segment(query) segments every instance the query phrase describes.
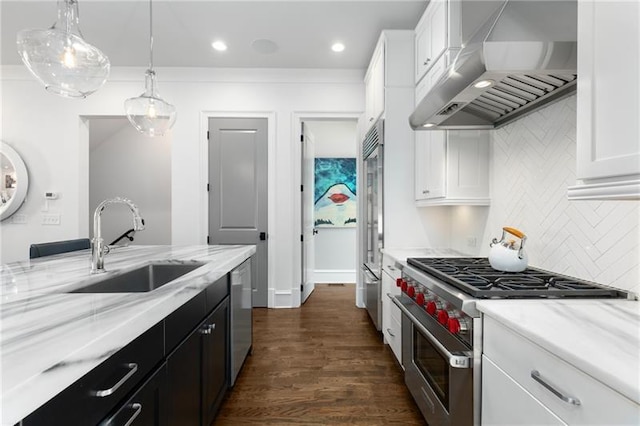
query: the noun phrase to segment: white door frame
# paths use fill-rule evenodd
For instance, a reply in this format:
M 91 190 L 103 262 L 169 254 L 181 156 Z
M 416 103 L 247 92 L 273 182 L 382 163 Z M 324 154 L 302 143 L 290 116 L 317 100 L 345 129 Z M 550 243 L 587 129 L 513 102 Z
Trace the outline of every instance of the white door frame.
M 352 120 L 359 124 L 362 117 L 362 112 L 293 112 L 291 121 L 292 125 L 292 140 L 296 141 L 292 158 L 302 159 L 302 143 L 300 143 L 300 130 L 304 121 L 321 120 L 329 121 L 348 120 Z M 302 197 L 300 189 L 301 180 L 302 176 L 301 161 L 297 161 L 293 168 L 293 175 L 292 179 L 293 185 L 297 190 L 294 204 L 295 208 L 293 216 L 296 221 L 294 225 L 296 230 L 302 230 Z M 293 242 L 298 249 L 293 251 L 296 257 L 293 262 L 293 277 L 299 279 L 302 275 L 301 264 L 302 266 L 302 249 L 299 238 L 299 233 L 294 233 L 297 239 Z M 356 288 L 356 306 L 363 306 L 364 295 L 358 271 L 361 262 L 359 250 L 357 249 L 356 277 L 357 281 Z M 295 281 L 293 291 L 294 295 L 292 298 L 293 301 L 297 300 L 300 307 L 301 301 L 300 283 Z M 356 161 L 357 167 L 357 175 L 360 179 L 360 173 L 359 154 Z M 356 241 L 360 242 L 360 230 L 357 226 L 356 235 Z
M 201 217 L 201 229 L 208 230 L 209 211 L 208 206 L 208 193 L 205 188 L 208 181 L 209 151 L 209 143 L 207 136 L 209 118 L 267 118 L 267 132 L 268 156 L 267 160 L 268 174 L 268 202 L 267 209 L 268 219 L 267 232 L 268 238 L 267 242 L 268 248 L 267 307 L 271 308 L 275 307 L 275 290 L 274 286 L 275 280 L 275 250 L 274 243 L 277 239 L 275 233 L 276 228 L 275 223 L 275 183 L 276 123 L 276 113 L 272 111 L 258 111 L 254 112 L 242 111 L 200 111 L 200 180 L 202 184 L 202 194 L 200 200 L 201 211 L 205 213 Z M 204 245 L 206 243 L 206 235 L 202 235 Z

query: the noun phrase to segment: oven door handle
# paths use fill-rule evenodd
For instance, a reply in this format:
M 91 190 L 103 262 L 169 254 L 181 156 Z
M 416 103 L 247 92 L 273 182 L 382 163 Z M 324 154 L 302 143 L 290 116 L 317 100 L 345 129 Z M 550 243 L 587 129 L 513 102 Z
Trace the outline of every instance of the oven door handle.
M 367 280 L 366 284 L 376 284 L 379 280 L 378 278 L 374 276 L 366 266 L 362 266 L 361 269 L 365 275 Z
M 412 323 L 440 352 L 446 356 L 451 367 L 464 369 L 473 367 L 472 356 L 464 352 L 451 352 L 429 332 L 409 310 L 395 297 L 389 293 L 386 294 L 393 302 Z

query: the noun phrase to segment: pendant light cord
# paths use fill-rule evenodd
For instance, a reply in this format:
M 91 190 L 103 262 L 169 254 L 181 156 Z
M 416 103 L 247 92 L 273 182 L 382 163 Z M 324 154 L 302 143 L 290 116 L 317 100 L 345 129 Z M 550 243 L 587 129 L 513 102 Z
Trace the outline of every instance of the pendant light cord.
M 153 17 L 152 0 L 149 0 L 149 4 L 150 26 L 150 56 L 149 69 L 153 71 Z

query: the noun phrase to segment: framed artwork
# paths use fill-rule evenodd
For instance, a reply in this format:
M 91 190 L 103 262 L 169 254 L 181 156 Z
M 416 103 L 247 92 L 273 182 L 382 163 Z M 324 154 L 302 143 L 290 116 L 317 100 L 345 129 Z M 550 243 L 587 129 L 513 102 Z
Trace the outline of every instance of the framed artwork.
M 315 158 L 314 227 L 356 227 L 357 204 L 356 193 L 356 158 Z

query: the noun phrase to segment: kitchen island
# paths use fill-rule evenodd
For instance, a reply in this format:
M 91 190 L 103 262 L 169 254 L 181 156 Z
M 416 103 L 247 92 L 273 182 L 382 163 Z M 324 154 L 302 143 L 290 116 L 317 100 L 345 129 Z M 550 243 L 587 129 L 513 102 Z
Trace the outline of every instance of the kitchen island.
M 152 291 L 132 293 L 69 293 L 95 278 L 90 276 L 90 254 L 88 250 L 2 265 L 0 271 L 2 280 L 1 311 L 0 359 L 2 371 L 2 394 L 0 400 L 2 425 L 12 425 L 24 418 L 80 379 L 114 354 L 159 324 L 172 313 L 197 297 L 212 283 L 223 277 L 255 253 L 255 246 L 205 246 L 143 246 L 114 248 L 105 260 L 106 270 L 112 272 L 129 269 L 158 261 L 168 262 L 199 261 L 204 265 Z

